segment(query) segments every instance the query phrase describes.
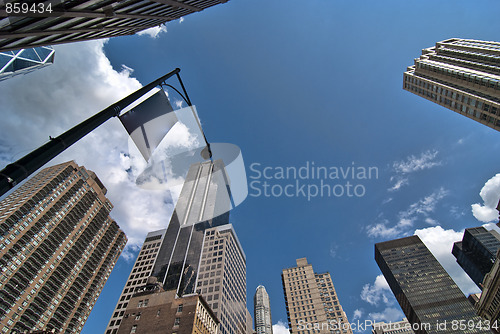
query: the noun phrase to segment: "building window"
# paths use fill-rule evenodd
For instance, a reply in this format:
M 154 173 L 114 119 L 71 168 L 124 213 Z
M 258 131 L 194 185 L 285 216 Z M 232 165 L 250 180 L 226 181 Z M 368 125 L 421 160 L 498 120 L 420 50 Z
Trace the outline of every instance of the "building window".
M 182 312 L 183 308 L 183 304 L 179 304 L 181 305 L 178 305 L 177 312 L 178 313 Z
M 137 327 L 137 325 L 133 325 L 131 329 L 130 334 L 136 333 Z
M 174 325 L 175 326 L 179 326 L 180 322 L 180 318 L 175 318 Z
M 142 313 L 138 313 L 135 318 L 135 320 L 140 320 L 141 314 Z

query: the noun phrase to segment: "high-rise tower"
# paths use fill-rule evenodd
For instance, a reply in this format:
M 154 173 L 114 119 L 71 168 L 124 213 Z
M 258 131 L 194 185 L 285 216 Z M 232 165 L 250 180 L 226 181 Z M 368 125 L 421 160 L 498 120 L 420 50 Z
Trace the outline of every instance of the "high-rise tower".
M 54 62 L 55 51 L 52 47 L 46 46 L 48 47 L 39 47 L 28 49 L 24 49 L 12 51 L 0 52 L 0 81 L 22 74 L 25 74 L 50 65 Z
M 282 270 L 282 280 L 289 325 L 290 333 L 307 333 L 307 331 L 318 333 L 329 333 L 338 331 L 341 333 L 353 333 L 346 315 L 341 306 L 329 273 L 328 272 L 319 274 L 314 272 L 312 265 L 307 263 L 307 258 L 296 259 L 297 266 Z
M 414 65 L 409 67 L 404 74 L 403 89 L 432 101 L 494 129 L 500 130 L 500 43 L 467 39 L 452 38 L 438 43 L 433 47 L 422 50 L 422 55 L 414 61 Z
M 271 316 L 270 301 L 269 296 L 264 286 L 259 285 L 256 290 L 254 297 L 254 310 L 255 326 L 255 330 L 256 334 L 272 334 L 272 321 Z
M 492 268 L 495 261 L 497 251 L 500 249 L 500 234 L 493 230 L 489 231 L 482 227 L 467 228 L 464 233 L 463 240 L 460 242 L 455 242 L 451 253 L 456 257 L 458 263 L 481 290 L 482 288 L 482 283 L 486 274 L 489 273 Z
M 106 189 L 94 173 L 72 162 L 67 162 L 43 170 L 23 184 L 10 195 L 0 202 L 0 262 L 2 270 L 0 274 L 0 331 L 12 333 L 34 330 L 56 329 L 56 333 L 79 333 L 82 328 L 127 240 L 124 234 L 113 219 L 109 216 L 112 206 L 105 196 Z
M 145 275 L 142 276 L 133 290 L 130 286 L 124 301 L 133 297 L 135 291 L 146 283 L 147 273 L 155 278 L 165 291 L 174 291 L 175 298 L 179 298 L 197 293 L 201 295 L 220 322 L 219 327 L 221 334 L 246 334 L 247 320 L 246 297 L 246 259 L 243 249 L 229 220 L 229 208 L 228 195 L 227 178 L 224 165 L 221 160 L 193 164 L 190 168 L 174 211 L 167 229 L 151 255 Z M 117 333 L 116 320 L 113 328 L 109 327 L 107 334 Z M 116 308 L 114 316 L 123 317 L 123 313 Z M 214 218 L 214 213 L 227 212 Z M 123 302 L 121 308 L 127 307 Z M 154 262 L 153 268 L 148 267 Z
M 468 322 L 476 324 L 471 328 L 467 327 L 467 333 L 491 333 L 485 329 L 481 329 L 475 325 L 481 326 L 481 319 L 476 315 L 472 306 L 455 283 L 423 243 L 417 235 L 400 239 L 375 244 L 375 259 L 397 300 L 416 334 L 426 333 L 433 334 L 443 333 L 443 327 L 437 326 L 446 326 L 446 333 L 465 333 L 464 329 L 458 326 L 452 327 L 452 323 Z
M 19 2 L 9 1 L 2 2 L 2 8 L 9 17 L 0 18 L 0 51 L 4 51 L 88 40 L 130 35 L 148 28 L 157 27 L 169 21 L 177 19 L 192 13 L 199 12 L 209 7 L 229 1 L 230 0 L 191 0 L 187 1 L 175 0 L 162 0 L 140 1 L 133 0 L 113 1 L 102 0 L 92 1 L 66 1 L 38 1 L 34 3 L 29 3 L 29 8 L 19 6 Z

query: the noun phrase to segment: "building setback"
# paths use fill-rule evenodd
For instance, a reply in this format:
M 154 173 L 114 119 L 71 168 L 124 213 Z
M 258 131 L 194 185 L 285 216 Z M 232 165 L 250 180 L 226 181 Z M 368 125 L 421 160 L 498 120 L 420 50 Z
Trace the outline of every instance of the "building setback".
M 408 67 L 404 75 L 403 89 L 441 105 L 458 113 L 497 130 L 500 130 L 500 42 L 495 42 L 466 39 L 453 38 L 436 43 L 435 47 L 423 49 L 420 58 L 415 59 L 413 66 Z
M 375 259 L 404 313 L 411 324 L 416 334 L 428 333 L 433 334 L 443 333 L 443 328 L 438 328 L 437 325 L 446 326 L 446 333 L 490 333 L 489 330 L 474 327 L 482 321 L 476 314 L 472 306 L 455 283 L 423 243 L 417 235 L 404 238 L 375 244 Z M 470 321 L 476 325 L 466 331 L 457 327 L 452 327 L 453 322 L 458 323 L 462 320 L 466 322 Z
M 469 228 L 465 230 L 462 242 L 455 242 L 451 253 L 456 257 L 458 263 L 464 270 L 467 274 L 476 284 L 482 290 L 482 283 L 486 274 L 490 271 L 495 261 L 497 251 L 500 249 L 500 234 L 493 230 L 489 231 L 482 227 Z
M 43 170 L 27 181 L 7 197 L 0 202 L 0 266 L 3 270 L 0 274 L 0 333 L 19 333 L 32 330 L 53 330 L 57 333 L 79 333 L 82 328 L 127 240 L 125 235 L 109 215 L 112 205 L 105 196 L 106 189 L 94 173 L 72 162 L 67 162 Z
M 112 315 L 105 332 L 107 334 L 116 334 L 123 318 L 130 299 L 138 291 L 145 285 L 149 276 L 151 276 L 153 265 L 162 241 L 166 231 L 165 229 L 148 233 L 124 287 Z
M 79 0 L 77 1 L 39 1 L 34 9 L 30 6 L 29 15 L 21 13 L 14 15 L 12 5 L 7 3 L 1 12 L 8 17 L 0 18 L 0 51 L 6 51 L 58 44 L 128 35 L 131 35 L 148 28 L 157 27 L 169 21 L 178 19 L 189 14 L 202 11 L 207 8 L 218 4 L 227 2 L 229 0 L 161 0 L 141 1 L 135 0 L 113 1 L 99 0 L 95 1 Z
M 259 285 L 256 290 L 254 297 L 254 310 L 255 326 L 255 330 L 256 334 L 272 334 L 272 322 L 269 296 L 264 286 Z
M 297 266 L 282 270 L 282 280 L 290 332 L 303 334 L 310 333 L 328 333 L 339 331 L 342 333 L 352 333 L 347 317 L 341 306 L 329 273 L 318 274 L 314 272 L 312 265 L 307 263 L 307 258 L 296 259 Z

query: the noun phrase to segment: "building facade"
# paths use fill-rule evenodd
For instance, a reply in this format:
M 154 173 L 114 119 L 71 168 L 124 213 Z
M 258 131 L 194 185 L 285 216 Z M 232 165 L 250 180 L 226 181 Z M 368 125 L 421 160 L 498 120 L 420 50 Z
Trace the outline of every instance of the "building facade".
M 30 6 L 26 9 L 18 9 L 19 14 L 14 13 L 14 1 L 4 1 L 6 7 L 1 9 L 7 17 L 0 18 L 0 51 L 7 51 L 88 40 L 128 35 L 150 28 L 159 26 L 169 21 L 178 19 L 182 17 L 228 1 L 229 0 L 191 0 L 187 1 L 173 0 L 163 0 L 139 1 L 135 0 L 113 1 L 99 0 L 95 1 L 80 0 L 76 1 L 39 1 L 34 8 Z
M 26 74 L 41 68 L 51 65 L 54 61 L 55 52 L 53 48 L 49 46 L 45 47 L 39 47 L 28 49 L 24 49 L 13 51 L 0 52 L 0 81 L 22 74 Z
M 313 333 L 329 333 L 339 331 L 338 333 L 353 333 L 346 315 L 341 306 L 329 273 L 323 273 L 319 274 L 315 273 L 311 264 L 308 264 L 306 258 L 296 259 L 297 266 L 282 270 L 282 280 L 290 332 L 300 334 Z
M 385 322 L 377 322 L 372 325 L 372 334 L 414 334 L 414 332 L 411 325 L 405 317 L 402 321 L 392 322 L 387 323 Z
M 118 334 L 142 333 L 155 334 L 174 333 L 181 334 L 217 334 L 219 321 L 215 315 L 202 297 L 196 294 L 177 298 L 175 290 L 165 291 L 161 288 L 161 284 L 156 284 L 151 287 L 144 288 L 143 291 L 137 293 L 130 300 L 125 312 L 124 317 L 117 333 Z
M 256 290 L 254 297 L 254 310 L 255 326 L 255 330 L 256 334 L 272 334 L 272 321 L 271 314 L 270 301 L 269 296 L 264 286 L 259 285 Z
M 43 170 L 31 178 L 0 202 L 0 260 L 2 271 L 0 275 L 0 333 L 21 333 L 32 330 L 53 330 L 57 333 L 79 333 L 82 328 L 117 260 L 127 241 L 126 236 L 109 214 L 113 206 L 105 196 L 106 189 L 94 173 L 72 162 L 67 162 Z
M 446 333 L 490 333 L 489 328 L 482 329 L 475 326 L 482 323 L 480 318 L 476 315 L 472 306 L 455 283 L 423 243 L 417 235 L 404 238 L 375 244 L 375 259 L 404 313 L 411 324 L 416 334 L 430 333 L 434 334 L 443 333 L 443 325 L 446 329 Z M 463 328 L 449 326 L 451 324 L 462 321 L 470 321 L 475 324 L 472 328 L 468 328 L 464 332 Z
M 148 233 L 124 287 L 112 315 L 105 332 L 107 334 L 116 334 L 124 315 L 130 300 L 136 292 L 143 288 L 152 272 L 153 265 L 159 250 L 161 243 L 166 232 L 166 228 L 161 230 Z
M 433 47 L 422 50 L 422 55 L 414 61 L 414 65 L 409 67 L 404 74 L 403 88 L 408 91 L 445 107 L 494 129 L 500 130 L 500 43 L 467 39 L 452 38 L 438 43 Z
M 219 206 L 230 206 L 225 200 L 217 200 L 227 197 L 228 188 L 226 187 L 225 168 L 221 160 L 193 164 L 189 170 L 167 230 L 162 233 L 161 239 L 151 241 L 156 245 L 145 265 L 148 269 L 142 270 L 139 277 L 133 272 L 127 282 L 135 282 L 125 287 L 110 322 L 106 334 L 116 334 L 121 323 L 120 317 L 124 317 L 127 300 L 132 298 L 137 289 L 144 285 L 149 275 L 158 281 L 165 291 L 174 291 L 177 298 L 197 294 L 202 296 L 219 321 L 219 333 L 224 334 L 243 334 L 247 332 L 246 281 L 246 257 L 233 227 L 229 222 L 229 213 L 213 218 L 213 212 L 219 212 Z
M 496 260 L 490 272 L 485 277 L 483 284 L 483 290 L 479 298 L 479 300 L 475 305 L 478 315 L 485 319 L 489 320 L 491 322 L 496 324 L 495 332 L 500 333 L 500 249 L 496 255 Z
M 461 242 L 455 242 L 451 253 L 456 257 L 457 262 L 481 290 L 482 288 L 482 283 L 486 274 L 489 273 L 495 261 L 497 251 L 500 249 L 500 234 L 494 230 L 489 231 L 482 227 L 469 228 L 465 230 L 463 238 Z

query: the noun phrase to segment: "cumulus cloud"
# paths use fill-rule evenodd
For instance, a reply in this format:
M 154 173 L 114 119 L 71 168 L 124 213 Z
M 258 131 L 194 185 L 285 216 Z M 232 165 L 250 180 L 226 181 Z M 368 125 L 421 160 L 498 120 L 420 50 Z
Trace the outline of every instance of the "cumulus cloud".
M 356 309 L 353 314 L 352 319 L 354 320 L 361 319 L 361 318 L 363 315 L 363 311 L 359 309 Z
M 366 301 L 370 304 L 377 306 L 382 302 L 385 304 L 390 304 L 390 295 L 391 291 L 389 285 L 382 274 L 377 276 L 373 284 L 366 284 L 364 285 L 360 296 L 362 300 Z
M 142 36 L 144 36 L 145 35 L 155 39 L 158 38 L 161 33 L 165 33 L 167 32 L 167 28 L 166 25 L 159 25 L 161 26 L 153 27 L 137 32 L 137 35 Z
M 480 195 L 483 201 L 483 204 L 472 204 L 472 212 L 475 218 L 482 222 L 490 222 L 498 219 L 498 214 L 497 207 L 499 203 L 500 195 L 500 172 L 487 181 L 481 190 Z
M 369 320 L 376 322 L 384 321 L 385 322 L 393 322 L 400 321 L 404 316 L 404 315 L 400 308 L 388 307 L 381 312 L 377 312 L 369 313 L 368 316 Z
M 371 225 L 367 226 L 367 234 L 371 237 L 381 237 L 386 238 L 399 236 L 408 234 L 418 219 L 422 218 L 427 224 L 436 225 L 439 223 L 428 215 L 435 211 L 436 207 L 440 200 L 447 196 L 449 192 L 445 189 L 441 187 L 429 195 L 412 204 L 405 210 L 398 213 L 397 218 L 397 223 L 390 227 L 390 222 L 386 219 Z
M 424 152 L 419 156 L 412 155 L 408 156 L 405 160 L 397 161 L 393 163 L 392 167 L 395 173 L 395 175 L 391 177 L 390 181 L 395 183 L 387 190 L 392 191 L 396 191 L 400 189 L 404 186 L 409 184 L 409 179 L 408 174 L 423 170 L 432 168 L 436 166 L 440 166 L 442 163 L 436 160 L 437 156 L 439 152 L 436 150 L 429 150 Z
M 453 243 L 462 240 L 463 234 L 464 231 L 455 231 L 451 229 L 446 230 L 439 226 L 438 226 L 415 230 L 415 235 L 418 235 L 423 242 L 460 288 L 465 295 L 479 292 L 479 290 L 475 284 L 457 263 L 455 258 L 452 254 Z
M 49 135 L 55 137 L 141 87 L 140 83 L 131 76 L 134 70 L 124 65 L 120 71 L 114 70 L 104 52 L 105 39 L 86 42 L 56 46 L 56 61 L 53 65 L 25 76 L 10 79 L 1 83 L 0 96 L 2 103 L 0 129 L 2 136 L 0 143 L 0 163 L 4 165 L 17 159 L 47 141 Z M 138 188 L 135 184 L 134 171 L 146 164 L 129 153 L 128 136 L 118 119 L 111 119 L 75 144 L 48 165 L 73 160 L 96 173 L 108 190 L 107 196 L 114 205 L 111 215 L 125 232 L 130 240 L 125 255 L 136 249 L 142 243 L 147 232 L 167 227 L 173 209 L 175 198 L 167 191 L 148 191 Z
M 288 325 L 281 321 L 278 321 L 278 323 L 273 325 L 273 333 L 276 334 L 290 334 L 289 330 L 287 326 Z

